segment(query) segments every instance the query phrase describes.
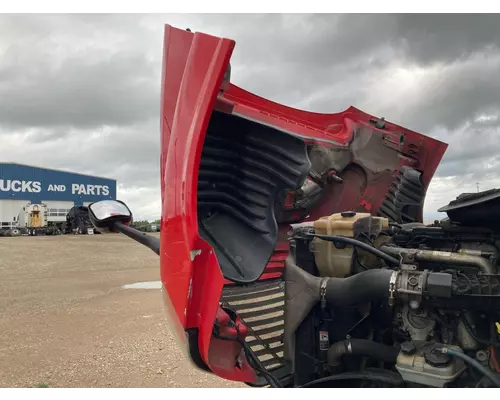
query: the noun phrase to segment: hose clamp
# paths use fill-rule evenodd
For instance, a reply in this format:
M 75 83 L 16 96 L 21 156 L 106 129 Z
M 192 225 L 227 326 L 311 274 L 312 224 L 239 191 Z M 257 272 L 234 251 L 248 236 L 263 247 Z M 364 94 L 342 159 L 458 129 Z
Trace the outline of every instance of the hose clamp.
M 389 290 L 388 303 L 391 308 L 394 305 L 395 301 L 397 278 L 399 274 L 399 271 L 393 271 L 390 278 L 389 285 Z
M 329 278 L 326 277 L 322 279 L 320 283 L 320 304 L 322 309 L 324 309 L 326 306 L 326 289 Z
M 347 351 L 348 353 L 352 353 L 352 345 L 350 340 L 348 340 L 347 345 Z

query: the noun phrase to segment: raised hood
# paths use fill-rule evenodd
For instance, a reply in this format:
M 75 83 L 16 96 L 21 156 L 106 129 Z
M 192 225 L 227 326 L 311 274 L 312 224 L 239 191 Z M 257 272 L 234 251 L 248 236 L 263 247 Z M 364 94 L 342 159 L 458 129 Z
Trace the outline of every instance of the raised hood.
M 235 43 L 230 40 L 173 28 L 167 25 L 165 31 L 161 117 L 161 188 L 162 192 L 161 275 L 166 301 L 180 337 L 186 343 L 193 361 L 199 366 L 228 379 L 255 382 L 258 378 L 247 363 L 235 367 L 235 360 L 241 349 L 211 336 L 215 320 L 219 328 L 228 315 L 220 306 L 223 289 L 232 285 L 281 278 L 288 249 L 286 231 L 290 223 L 311 220 L 340 211 L 353 210 L 386 216 L 399 223 L 421 221 L 426 190 L 448 145 L 351 107 L 341 113 L 321 114 L 294 109 L 257 96 L 230 83 L 230 59 Z

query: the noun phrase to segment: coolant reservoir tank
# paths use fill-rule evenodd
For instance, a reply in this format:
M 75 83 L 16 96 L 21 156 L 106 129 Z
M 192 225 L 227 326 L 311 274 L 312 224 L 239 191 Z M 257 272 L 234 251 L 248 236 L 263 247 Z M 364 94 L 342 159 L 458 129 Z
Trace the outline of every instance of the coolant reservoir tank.
M 342 236 L 353 238 L 358 238 L 362 233 L 364 238 L 368 237 L 372 239 L 377 238 L 381 231 L 389 227 L 389 223 L 387 218 L 379 217 L 375 217 L 368 213 L 358 213 L 349 211 L 322 217 L 314 222 L 315 233 L 323 235 Z M 321 276 L 336 277 L 342 278 L 348 276 L 351 271 L 353 254 L 353 250 L 352 246 L 347 245 L 342 248 L 335 247 L 334 243 L 314 238 L 311 245 L 317 267 Z
M 465 364 L 460 358 L 453 359 L 447 355 L 443 355 L 438 349 L 444 345 L 433 342 L 418 342 L 411 349 L 411 346 L 405 346 L 408 342 L 402 345 L 401 351 L 397 358 L 396 369 L 401 375 L 404 381 L 417 383 L 428 386 L 440 388 L 459 377 L 465 371 Z M 448 346 L 448 347 L 462 353 L 462 349 L 456 346 Z

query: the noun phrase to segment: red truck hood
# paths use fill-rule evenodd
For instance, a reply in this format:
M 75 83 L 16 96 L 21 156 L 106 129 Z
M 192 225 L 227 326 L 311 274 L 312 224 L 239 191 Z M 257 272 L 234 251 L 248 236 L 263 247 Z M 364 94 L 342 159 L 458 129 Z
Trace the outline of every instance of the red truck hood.
M 236 284 L 250 286 L 253 282 L 280 278 L 288 250 L 285 232 L 290 223 L 307 220 L 345 210 L 363 211 L 386 216 L 398 222 L 421 221 L 423 203 L 427 187 L 447 147 L 444 143 L 368 114 L 352 107 L 340 113 L 320 114 L 298 110 L 266 100 L 229 83 L 230 61 L 235 41 L 173 28 L 165 27 L 161 115 L 161 189 L 162 193 L 161 272 L 165 301 L 177 333 L 195 364 L 224 378 L 253 383 L 258 378 L 245 360 L 236 367 L 235 362 L 241 350 L 236 344 L 215 339 L 212 334 L 215 321 L 222 328 L 229 317 L 222 307 L 222 291 Z M 322 180 L 321 195 L 312 199 L 298 199 L 309 179 Z

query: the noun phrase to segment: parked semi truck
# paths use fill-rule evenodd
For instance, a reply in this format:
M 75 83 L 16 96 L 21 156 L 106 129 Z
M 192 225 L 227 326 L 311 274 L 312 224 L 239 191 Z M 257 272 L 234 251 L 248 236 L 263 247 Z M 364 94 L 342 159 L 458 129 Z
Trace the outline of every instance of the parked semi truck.
M 27 235 L 31 236 L 48 235 L 73 234 L 95 234 L 94 229 L 88 217 L 88 208 L 85 206 L 75 206 L 70 209 L 64 220 L 51 220 L 50 214 L 50 210 L 47 205 L 42 203 L 36 204 L 29 203 L 22 207 L 17 217 L 9 222 L 2 222 L 0 225 L 0 236 L 14 236 Z
M 73 206 L 68 213 L 66 219 L 66 226 L 65 233 L 82 234 L 94 234 L 94 229 L 92 224 L 89 219 L 88 210 L 87 206 Z
M 47 205 L 41 203 L 39 204 L 28 204 L 22 208 L 19 214 L 18 225 L 21 233 L 26 233 L 31 236 L 46 235 L 60 235 L 65 229 L 65 222 L 48 222 L 48 214 Z
M 13 220 L 15 221 L 9 222 L 1 222 L 0 225 L 0 237 L 3 236 L 17 236 L 21 235 L 21 231 L 18 226 L 17 219 Z

